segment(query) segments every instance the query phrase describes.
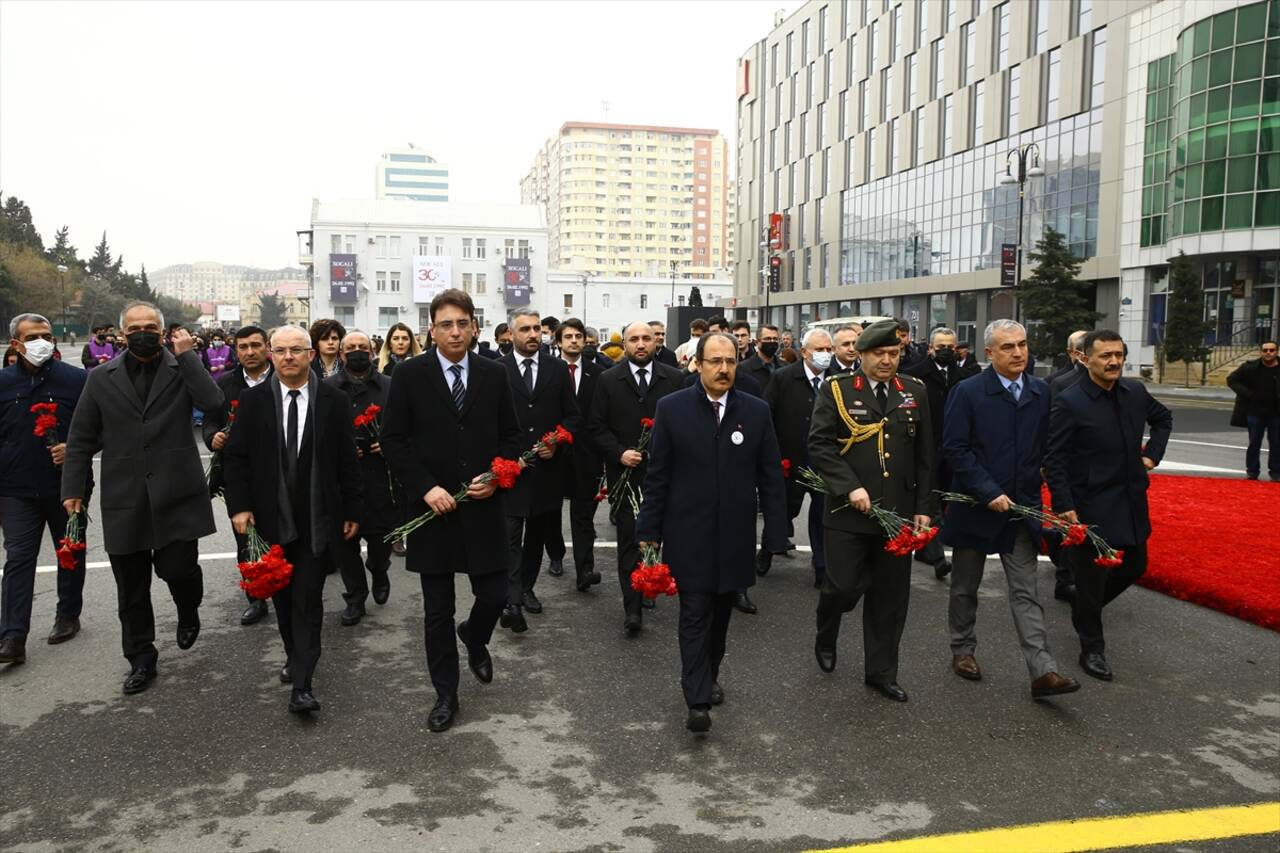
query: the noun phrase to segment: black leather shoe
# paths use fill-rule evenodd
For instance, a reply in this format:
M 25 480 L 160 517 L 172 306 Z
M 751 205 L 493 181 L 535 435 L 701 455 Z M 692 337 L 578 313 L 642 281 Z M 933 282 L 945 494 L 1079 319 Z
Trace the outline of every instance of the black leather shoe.
M 19 665 L 25 663 L 25 639 L 14 638 L 10 637 L 0 642 L 0 664 L 8 664 Z
M 157 672 L 154 666 L 134 667 L 124 681 L 122 690 L 125 695 L 131 695 L 140 693 L 147 689 L 156 677 Z
M 752 615 L 756 614 L 758 610 L 757 606 L 752 602 L 745 590 L 737 593 L 736 592 L 733 607 L 744 614 Z
M 529 590 L 524 593 L 522 603 L 523 609 L 534 614 L 539 614 L 543 612 L 543 608 L 541 603 L 532 590 Z
M 602 576 L 592 568 L 589 568 L 585 571 L 578 571 L 576 585 L 578 591 L 583 592 L 587 591 L 590 586 L 601 583 Z
M 245 626 L 254 624 L 261 620 L 267 613 L 267 601 L 255 599 L 251 601 L 243 612 L 240 618 L 240 625 Z
M 527 631 L 528 627 L 527 623 L 522 613 L 519 605 L 512 605 L 508 604 L 504 609 L 500 617 L 500 623 L 501 627 L 509 629 L 516 633 L 521 633 Z
M 394 541 L 392 544 L 392 555 L 399 557 L 405 557 L 407 552 L 405 540 L 403 538 Z
M 385 572 L 374 576 L 371 588 L 371 592 L 374 602 L 379 605 L 385 605 L 389 597 L 390 587 L 389 575 Z
M 796 546 L 793 540 L 788 539 L 784 542 L 782 551 L 777 552 L 782 555 L 790 555 L 795 550 Z
M 428 718 L 428 729 L 433 732 L 444 732 L 452 726 L 458 710 L 458 703 L 456 697 L 450 696 L 440 696 L 430 711 Z
M 53 645 L 65 642 L 75 637 L 81 628 L 77 618 L 56 617 L 51 631 L 47 639 L 48 644 Z
M 652 610 L 656 609 L 656 599 L 652 598 L 642 597 L 641 602 L 643 609 Z
M 762 577 L 768 574 L 771 569 L 772 559 L 772 554 L 761 549 L 757 552 L 755 570 L 757 575 Z
M 708 709 L 698 707 L 689 709 L 686 724 L 686 728 L 690 731 L 696 733 L 704 733 L 710 730 L 711 726 L 711 718 Z
M 908 694 L 895 682 L 879 683 L 867 682 L 867 685 L 875 689 L 885 697 L 897 702 L 908 702 Z
M 281 683 L 292 683 L 292 675 L 290 666 L 287 662 L 279 671 L 279 679 Z
M 626 614 L 624 621 L 624 631 L 628 637 L 633 637 L 639 635 L 642 630 L 642 617 L 640 612 Z
M 828 673 L 833 672 L 836 667 L 837 655 L 835 648 L 825 648 L 819 644 L 815 643 L 814 652 L 819 666 L 822 671 Z
M 718 682 L 714 682 L 711 689 L 710 701 L 713 706 L 718 706 L 724 703 L 725 699 L 724 690 Z
M 1072 584 L 1055 585 L 1054 599 L 1070 603 L 1074 603 L 1076 596 L 1076 587 Z
M 288 709 L 290 713 L 301 715 L 319 711 L 321 709 L 321 705 L 309 691 L 305 690 L 293 689 L 288 705 Z
M 183 650 L 189 649 L 195 644 L 200 632 L 200 623 L 198 613 L 194 612 L 185 617 L 179 617 L 176 634 L 176 641 L 179 648 Z
M 492 660 L 486 646 L 481 644 L 471 644 L 468 621 L 461 621 L 457 627 L 457 634 L 467 650 L 469 667 L 480 683 L 489 684 L 493 678 Z
M 944 559 L 935 564 L 934 569 L 936 579 L 942 581 L 952 572 L 952 566 L 950 561 Z
M 348 604 L 344 610 L 340 618 L 340 623 L 344 626 L 352 626 L 357 625 L 366 614 L 364 605 Z
M 1097 679 L 1105 681 L 1113 681 L 1114 675 L 1103 653 L 1086 653 L 1081 652 L 1079 662 L 1085 673 Z
M 559 577 L 564 574 L 563 559 L 559 559 L 557 560 L 551 560 L 550 565 L 548 570 L 550 575 L 554 577 Z

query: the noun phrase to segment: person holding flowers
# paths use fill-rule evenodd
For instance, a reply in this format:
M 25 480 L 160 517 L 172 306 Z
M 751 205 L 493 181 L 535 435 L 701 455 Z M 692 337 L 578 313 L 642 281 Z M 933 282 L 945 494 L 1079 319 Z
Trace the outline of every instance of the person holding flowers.
M 11 346 L 19 354 L 16 364 L 0 370 L 0 508 L 5 554 L 3 579 L 0 583 L 0 664 L 23 664 L 26 659 L 26 640 L 30 627 L 38 556 L 43 531 L 47 528 L 55 544 L 66 538 L 69 515 L 59 499 L 59 483 L 69 427 L 88 373 L 53 358 L 54 336 L 49 320 L 38 314 L 20 313 L 10 321 Z M 58 644 L 71 639 L 79 632 L 85 571 L 83 550 L 73 553 L 69 564 L 57 573 L 57 606 L 48 644 Z M 91 478 L 85 485 L 86 497 L 92 485 Z
M 754 561 L 757 511 L 764 514 L 763 544 L 770 550 L 781 550 L 786 539 L 787 505 L 781 457 L 768 403 L 733 388 L 737 364 L 737 343 L 729 334 L 718 332 L 701 336 L 694 355 L 701 381 L 663 398 L 656 407 L 649 459 L 635 534 L 643 551 L 661 545 L 679 596 L 679 642 L 682 666 L 681 684 L 688 711 L 686 726 L 692 732 L 705 732 L 711 727 L 710 708 L 726 699 L 718 679 L 736 595 L 756 582 Z
M 401 520 L 399 487 L 392 476 L 381 447 L 381 423 L 391 379 L 375 369 L 372 343 L 366 333 L 353 329 L 346 332 L 340 344 L 341 370 L 323 381 L 343 392 L 348 402 L 348 416 L 353 424 L 365 498 L 360 516 L 359 535 L 341 543 L 336 552 L 345 590 L 343 596 L 347 605 L 339 621 L 345 626 L 355 626 L 364 616 L 372 578 L 372 597 L 381 606 L 388 601 L 390 589 L 389 571 L 392 547 L 384 538 Z M 367 557 L 361 557 L 361 539 L 366 543 Z
M 527 308 L 515 310 L 509 321 L 515 349 L 497 360 L 505 368 L 525 446 L 539 445 L 527 463 L 531 467 L 504 496 L 509 554 L 507 603 L 501 618 L 501 625 L 517 633 L 528 630 L 523 611 L 540 614 L 543 608 L 534 591 L 545 546 L 557 537 L 562 527 L 563 493 L 572 451 L 572 435 L 580 430 L 580 415 L 568 369 L 563 361 L 542 351 L 540 313 Z M 569 441 L 539 441 L 545 435 L 558 436 L 557 426 L 569 436 Z
M 1120 378 L 1127 351 L 1122 337 L 1111 329 L 1089 331 L 1082 345 L 1087 375 L 1054 397 L 1044 466 L 1054 512 L 1070 523 L 1087 525 L 1105 540 L 1107 551 L 1100 554 L 1079 546 L 1062 549 L 1073 574 L 1076 592 L 1072 607 L 1072 621 L 1081 642 L 1080 665 L 1088 675 L 1107 682 L 1115 678 L 1105 654 L 1102 609 L 1141 576 L 1147 567 L 1147 541 L 1151 533 L 1147 496 L 1149 473 L 1161 462 L 1172 430 L 1172 414 L 1137 380 Z
M 1032 699 L 1077 691 L 1081 685 L 1074 679 L 1062 675 L 1049 647 L 1043 609 L 1037 597 L 1037 559 L 1042 532 L 1040 519 L 1016 512 L 1015 505 L 1035 507 L 1040 505 L 1041 476 L 1051 399 L 1047 383 L 1027 373 L 1027 338 L 1025 328 L 1014 320 L 1002 319 L 990 322 L 984 333 L 988 366 L 979 376 L 966 378 L 950 390 L 946 402 L 943 447 L 951 473 L 951 489 L 976 499 L 974 504 L 952 502 L 942 524 L 941 541 L 953 547 L 948 620 L 954 673 L 973 682 L 981 678 L 981 670 L 975 656 L 978 592 L 988 554 L 998 554 L 1005 573 L 1013 621 L 1030 678 Z
M 886 550 L 887 532 L 872 513 L 872 504 L 910 520 L 919 531 L 928 527 L 936 506 L 933 490 L 934 451 L 927 392 L 919 379 L 898 374 L 901 351 L 895 320 L 883 320 L 867 326 L 854 345 L 861 358 L 858 371 L 829 378 L 821 387 L 812 417 L 808 446 L 812 468 L 827 486 L 825 528 L 827 571 L 818 597 L 815 653 L 820 669 L 829 673 L 835 670 L 840 619 L 863 599 L 864 682 L 891 700 L 905 702 L 909 695 L 897 684 L 898 650 L 906 619 L 910 586 L 910 549 Z
M 313 352 L 305 329 L 282 325 L 271 334 L 269 350 L 274 369 L 267 381 L 240 393 L 236 424 L 224 449 L 227 511 L 237 534 L 282 549 L 284 560 L 292 566 L 290 582 L 271 596 L 287 661 L 279 673 L 281 682 L 293 684 L 287 710 L 298 715 L 321 710 L 313 692 L 313 677 L 320 656 L 324 579 L 338 549 L 358 535 L 364 497 L 347 399 L 338 389 L 321 381 L 311 368 Z
M 483 684 L 493 680 L 493 663 L 487 647 L 507 599 L 508 558 L 506 519 L 498 472 L 510 483 L 508 471 L 521 451 L 522 434 L 505 368 L 494 361 L 468 353 L 476 322 L 474 303 L 466 292 L 448 288 L 434 297 L 430 305 L 432 349 L 399 365 L 393 375 L 383 419 L 381 446 L 395 476 L 405 489 L 411 516 L 428 509 L 433 517 L 409 531 L 406 569 L 419 574 L 423 595 L 426 660 L 437 698 L 427 718 L 429 730 L 440 733 L 451 727 L 458 713 L 459 657 L 453 620 L 455 611 L 455 574 L 467 574 L 475 598 L 468 618 L 456 626 L 457 636 L 466 647 L 470 670 Z

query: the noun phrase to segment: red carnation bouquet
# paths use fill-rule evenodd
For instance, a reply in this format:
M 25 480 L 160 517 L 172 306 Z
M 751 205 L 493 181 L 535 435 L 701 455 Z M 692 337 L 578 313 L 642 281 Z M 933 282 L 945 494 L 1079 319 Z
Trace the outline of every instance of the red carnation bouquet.
M 480 484 L 496 483 L 499 489 L 509 489 L 515 484 L 522 470 L 520 461 L 495 457 L 492 461 L 489 469 L 476 479 Z M 436 519 L 438 515 L 434 509 L 429 510 L 388 533 L 384 538 L 384 542 L 393 542 L 406 536 L 426 524 Z M 467 496 L 470 484 L 465 484 L 452 495 L 455 502 L 461 503 L 470 500 Z
M 283 548 L 279 544 L 269 546 L 258 533 L 254 525 L 250 524 L 246 532 L 248 561 L 237 563 L 242 578 L 238 585 L 252 598 L 260 600 L 269 599 L 290 584 L 294 566 L 285 559 Z
M 31 404 L 29 411 L 36 415 L 33 432 L 34 435 L 44 439 L 47 447 L 52 447 L 59 443 L 58 428 L 59 423 L 56 415 L 58 406 L 56 402 L 51 401 Z
M 1011 503 L 1009 512 L 1016 518 L 1029 518 L 1040 522 L 1043 529 L 1055 531 L 1062 536 L 1061 547 L 1071 547 L 1084 543 L 1087 539 L 1097 552 L 1093 563 L 1106 568 L 1121 565 L 1124 552 L 1113 548 L 1087 524 L 1069 522 L 1052 511 L 1047 486 L 1042 486 L 1042 507 L 1036 507 Z M 962 493 L 939 491 L 940 496 L 946 501 L 974 506 L 984 505 L 976 498 Z
M 631 585 L 634 590 L 641 593 L 645 598 L 653 599 L 661 595 L 673 596 L 677 594 L 677 586 L 667 564 L 660 562 L 659 548 L 647 543 L 641 546 L 641 561 L 631 575 Z
M 594 500 L 598 503 L 608 499 L 609 491 L 607 483 L 607 473 L 600 478 L 597 494 L 594 496 Z
M 518 461 L 529 467 L 537 462 L 539 452 L 547 448 L 553 448 L 562 444 L 571 445 L 574 439 L 572 433 L 561 425 L 557 425 L 553 430 L 546 433 L 528 450 L 523 453 Z
M 59 542 L 59 546 L 56 551 L 59 569 L 74 571 L 79 568 L 80 560 L 79 556 L 86 551 L 85 532 L 87 524 L 87 513 L 83 510 L 69 514 L 64 536 Z
M 225 485 L 223 476 L 222 455 L 220 450 L 216 450 L 211 454 L 209 467 L 206 472 L 206 480 L 211 498 L 223 495 Z M 220 432 L 229 437 L 236 418 L 239 400 L 232 400 L 229 405 L 230 410 L 227 418 L 227 422 Z
M 939 532 L 936 526 L 922 527 L 874 501 L 867 512 L 883 529 L 888 539 L 883 550 L 896 556 L 906 556 L 928 544 Z M 804 487 L 813 492 L 825 495 L 833 494 L 819 474 L 809 467 L 801 467 L 798 472 L 798 478 Z M 831 510 L 834 514 L 852 505 L 845 501 Z
M 601 493 L 610 501 L 610 520 L 615 522 L 620 500 L 625 497 L 632 509 L 634 516 L 639 514 L 639 504 L 643 496 L 630 483 L 631 472 L 635 469 L 625 466 L 622 474 L 612 488 L 602 488 Z M 636 446 L 630 449 L 643 454 L 651 437 L 654 422 L 652 418 L 645 417 L 640 420 L 641 430 Z
M 792 470 L 792 464 L 790 460 L 784 457 L 781 461 L 781 465 L 784 478 L 790 478 Z
M 378 441 L 380 437 L 380 415 L 382 408 L 375 404 L 370 404 L 362 413 L 354 418 L 354 425 L 356 429 L 365 429 L 372 441 Z

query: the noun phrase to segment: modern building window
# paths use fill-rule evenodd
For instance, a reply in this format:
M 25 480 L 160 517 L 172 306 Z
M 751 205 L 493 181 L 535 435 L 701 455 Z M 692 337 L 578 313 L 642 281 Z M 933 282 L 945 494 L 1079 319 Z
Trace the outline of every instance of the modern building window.
M 387 286 L 387 273 L 384 271 L 377 271 L 375 274 L 375 292 L 382 293 L 386 292 Z
M 1088 32 L 1092 27 L 1092 18 L 1093 0 L 1074 0 L 1075 6 L 1072 23 L 1071 36 L 1075 37 Z
M 418 237 L 418 249 L 417 254 L 421 256 L 425 256 L 430 254 L 430 238 L 426 237 Z
M 1004 136 L 1010 136 L 1019 132 L 1020 126 L 1020 93 L 1021 71 L 1020 66 L 1015 66 L 1007 71 L 1005 85 L 1005 107 Z
M 441 237 L 435 237 L 435 254 L 438 256 L 443 256 L 447 254 L 445 248 L 445 240 Z
M 884 123 L 892 112 L 892 94 L 893 90 L 892 79 L 892 65 L 881 70 L 880 89 L 880 106 L 879 123 Z
M 1090 67 L 1086 108 L 1095 108 L 1103 105 L 1105 97 L 1106 45 L 1107 41 L 1105 28 L 1100 28 L 1092 33 L 1092 43 L 1089 55 Z M 1273 41 L 1271 51 L 1275 56 L 1275 64 L 1280 71 L 1280 42 Z M 1276 80 L 1270 80 L 1274 90 L 1280 90 Z M 1239 75 L 1235 79 L 1241 79 Z
M 487 241 L 486 238 L 476 238 L 475 259 L 485 259 L 487 251 L 486 246 Z
M 830 190 L 830 165 L 831 149 L 827 148 L 823 150 L 822 161 L 822 192 L 823 196 L 827 195 Z
M 462 273 L 461 277 L 462 281 L 462 288 L 464 292 L 471 293 L 473 285 L 473 273 Z
M 956 7 L 957 3 L 956 0 L 943 0 L 943 33 L 951 32 L 955 28 L 957 10 Z
M 856 33 L 847 41 L 846 55 L 846 88 L 851 87 L 854 81 L 855 61 L 855 57 L 857 53 L 858 35 Z
M 994 16 L 994 40 L 996 47 L 995 55 L 996 63 L 993 71 L 1003 70 L 1008 67 L 1009 58 L 1010 18 L 1010 3 L 1006 2 L 995 8 Z
M 927 42 L 928 13 L 927 0 L 918 0 L 916 15 L 917 27 L 915 49 L 919 50 L 923 49 Z
M 859 128 L 859 132 L 866 132 L 871 126 L 871 120 L 870 103 L 867 88 L 867 80 L 861 80 L 858 85 L 861 119 L 861 123 Z
M 1060 102 L 1061 48 L 1054 48 L 1043 57 L 1042 86 L 1042 92 L 1041 101 L 1043 105 L 1043 114 L 1041 118 L 1041 123 L 1058 120 L 1060 111 Z
M 1049 0 L 1034 0 L 1031 10 L 1033 18 L 1033 26 L 1032 55 L 1037 55 L 1047 50 L 1048 40 L 1049 8 Z
M 962 25 L 960 37 L 961 53 L 961 86 L 967 86 L 974 80 L 976 68 L 976 44 L 974 24 L 971 20 Z
M 954 153 L 953 144 L 953 126 L 954 122 L 953 105 L 953 95 L 949 94 L 943 98 L 942 119 L 940 130 L 940 152 L 943 157 Z
M 393 271 L 389 273 L 389 278 L 390 292 L 395 293 L 400 292 L 401 286 L 401 273 L 397 271 Z
M 871 76 L 879 68 L 878 45 L 878 30 L 879 24 L 878 20 L 872 22 L 868 30 L 868 59 L 867 76 Z
M 801 26 L 801 41 L 800 64 L 802 66 L 806 65 L 809 61 L 809 42 L 810 20 L 804 20 Z
M 932 61 L 933 77 L 930 95 L 931 100 L 941 97 L 945 87 L 944 62 L 944 44 L 942 38 L 932 42 Z
M 485 294 L 487 290 L 487 273 L 476 273 L 475 278 L 475 292 L 478 294 Z
M 393 235 L 389 237 L 388 254 L 388 258 L 399 258 L 401 255 L 401 238 Z
M 978 80 L 972 88 L 971 117 L 971 138 L 969 144 L 970 148 L 980 146 L 985 143 L 985 80 Z
M 912 109 L 919 105 L 917 100 L 919 91 L 919 66 L 917 53 L 913 53 L 907 57 L 906 73 L 908 89 L 907 108 Z
M 827 32 L 828 10 L 828 6 L 824 6 L 819 10 L 818 25 L 818 50 L 820 53 L 825 51 L 827 47 Z
M 387 237 L 384 235 L 377 235 L 375 238 L 375 255 L 379 258 L 387 258 Z
M 814 149 L 819 150 L 823 148 L 825 144 L 825 126 L 826 120 L 825 116 L 826 102 L 817 104 L 815 119 L 815 140 Z
M 891 172 L 897 172 L 900 168 L 898 138 L 898 119 L 895 117 L 888 122 L 888 145 L 887 160 Z
M 899 58 L 902 35 L 902 18 L 903 12 L 901 3 L 894 7 L 891 20 L 890 41 L 890 63 L 896 62 Z
M 923 107 L 917 107 L 913 114 L 913 136 L 915 149 L 914 166 L 919 166 L 924 164 L 925 160 L 924 137 L 923 128 Z
M 462 259 L 470 259 L 473 257 L 472 244 L 472 238 L 462 238 Z
M 876 137 L 875 128 L 871 128 L 867 133 L 866 138 L 866 181 L 870 182 L 876 179 L 876 170 L 877 166 L 875 149 L 876 147 Z

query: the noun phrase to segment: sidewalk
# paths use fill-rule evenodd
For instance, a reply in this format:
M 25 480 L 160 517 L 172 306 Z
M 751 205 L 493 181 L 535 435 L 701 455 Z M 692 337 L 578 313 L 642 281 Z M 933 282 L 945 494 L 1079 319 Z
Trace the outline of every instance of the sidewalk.
M 1229 388 L 1220 386 L 1201 386 L 1193 381 L 1190 387 L 1184 387 L 1179 383 L 1158 383 L 1143 380 L 1152 395 L 1158 398 L 1188 400 L 1211 401 L 1233 403 L 1236 397 L 1235 393 Z

